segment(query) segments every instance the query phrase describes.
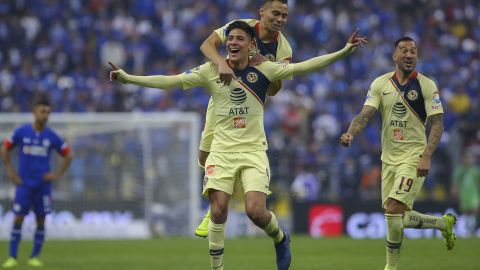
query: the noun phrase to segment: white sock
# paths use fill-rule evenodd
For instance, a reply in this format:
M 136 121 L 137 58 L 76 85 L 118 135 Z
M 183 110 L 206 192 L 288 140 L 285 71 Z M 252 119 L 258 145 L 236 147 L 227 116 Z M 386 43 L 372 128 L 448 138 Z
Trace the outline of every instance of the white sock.
M 422 214 L 418 212 L 414 211 L 406 211 L 403 218 L 403 227 L 405 228 L 428 229 L 433 228 L 442 230 L 445 229 L 446 225 L 444 219 L 441 217 L 429 215 Z

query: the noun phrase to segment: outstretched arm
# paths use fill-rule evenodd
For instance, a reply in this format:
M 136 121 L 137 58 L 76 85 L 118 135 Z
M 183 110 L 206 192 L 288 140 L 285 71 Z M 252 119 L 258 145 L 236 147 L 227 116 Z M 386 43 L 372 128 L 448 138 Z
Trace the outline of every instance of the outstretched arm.
M 126 83 L 133 84 L 145 87 L 153 88 L 168 89 L 174 88 L 182 86 L 182 81 L 180 75 L 166 76 L 161 75 L 145 76 L 139 76 L 131 75 L 127 73 L 114 64 L 109 61 L 108 63 L 111 65 L 112 69 L 110 72 L 110 80 L 117 80 L 122 83 Z
M 431 158 L 439 143 L 444 130 L 443 113 L 433 115 L 429 116 L 427 120 L 431 125 L 430 131 L 429 133 L 427 146 L 422 154 L 419 164 L 417 166 L 417 176 L 422 177 L 427 176 L 428 174 L 431 162 Z
M 342 49 L 336 52 L 329 54 L 320 56 L 295 64 L 292 74 L 293 76 L 302 75 L 316 71 L 317 71 L 345 57 L 354 51 L 356 47 L 363 47 L 363 43 L 364 44 L 368 43 L 365 37 L 358 37 L 358 28 L 351 36 L 348 41 L 346 46 Z
M 220 76 L 220 81 L 225 83 L 225 85 L 229 85 L 231 81 L 234 76 L 233 70 L 229 67 L 224 58 L 219 54 L 218 50 L 222 43 L 222 41 L 216 32 L 212 32 L 210 36 L 203 42 L 200 48 L 201 51 L 204 55 L 207 58 L 217 65 Z
M 349 128 L 347 132 L 341 135 L 340 141 L 343 146 L 348 147 L 350 146 L 352 141 L 353 141 L 354 136 L 361 132 L 365 128 L 376 112 L 377 110 L 376 108 L 368 105 L 365 105 L 362 109 L 360 113 L 356 116 L 350 124 Z

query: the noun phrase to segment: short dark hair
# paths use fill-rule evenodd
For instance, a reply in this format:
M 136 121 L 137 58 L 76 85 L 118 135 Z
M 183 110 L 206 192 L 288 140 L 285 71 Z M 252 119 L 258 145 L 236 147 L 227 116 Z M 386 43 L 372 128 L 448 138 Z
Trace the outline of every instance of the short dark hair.
M 408 36 L 405 36 L 400 38 L 395 42 L 394 49 L 396 49 L 399 43 L 403 41 L 411 41 L 415 43 L 416 45 L 416 41 L 412 38 Z
M 240 29 L 244 30 L 253 40 L 255 37 L 254 31 L 253 29 L 250 25 L 243 21 L 235 21 L 231 23 L 230 23 L 227 28 L 226 31 L 226 36 L 228 36 L 230 32 L 234 29 Z
M 39 105 L 51 107 L 51 105 L 49 101 L 47 100 L 49 99 L 43 98 L 36 98 L 33 103 L 33 107 L 39 106 Z
M 288 0 L 264 0 L 264 4 L 263 5 L 269 4 L 274 2 L 276 1 L 280 2 L 284 4 L 288 4 Z

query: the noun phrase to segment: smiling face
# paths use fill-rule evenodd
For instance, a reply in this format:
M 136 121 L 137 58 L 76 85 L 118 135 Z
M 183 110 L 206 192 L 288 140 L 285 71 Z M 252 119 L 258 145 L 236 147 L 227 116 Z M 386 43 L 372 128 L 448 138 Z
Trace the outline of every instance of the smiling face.
M 401 71 L 406 74 L 413 72 L 416 66 L 418 59 L 418 54 L 416 44 L 414 41 L 409 40 L 405 40 L 399 42 L 395 49 L 395 51 L 393 55 L 393 59 L 396 65 L 397 70 Z
M 227 37 L 226 46 L 230 62 L 244 62 L 244 61 L 248 62 L 249 50 L 255 46 L 254 39 L 243 30 L 239 28 L 233 28 L 229 33 Z
M 266 3 L 260 10 L 260 20 L 267 30 L 271 32 L 276 32 L 281 31 L 283 25 L 287 22 L 288 14 L 288 5 L 279 1 L 270 1 Z

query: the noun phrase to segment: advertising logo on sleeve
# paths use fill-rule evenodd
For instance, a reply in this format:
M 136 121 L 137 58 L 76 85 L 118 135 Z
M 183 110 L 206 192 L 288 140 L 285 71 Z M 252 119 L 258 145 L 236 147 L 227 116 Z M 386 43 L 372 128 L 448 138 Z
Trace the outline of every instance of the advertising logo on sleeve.
M 441 108 L 442 106 L 442 104 L 440 98 L 439 93 L 440 92 L 436 91 L 433 93 L 433 97 L 432 101 L 433 99 L 432 109 L 437 110 Z

